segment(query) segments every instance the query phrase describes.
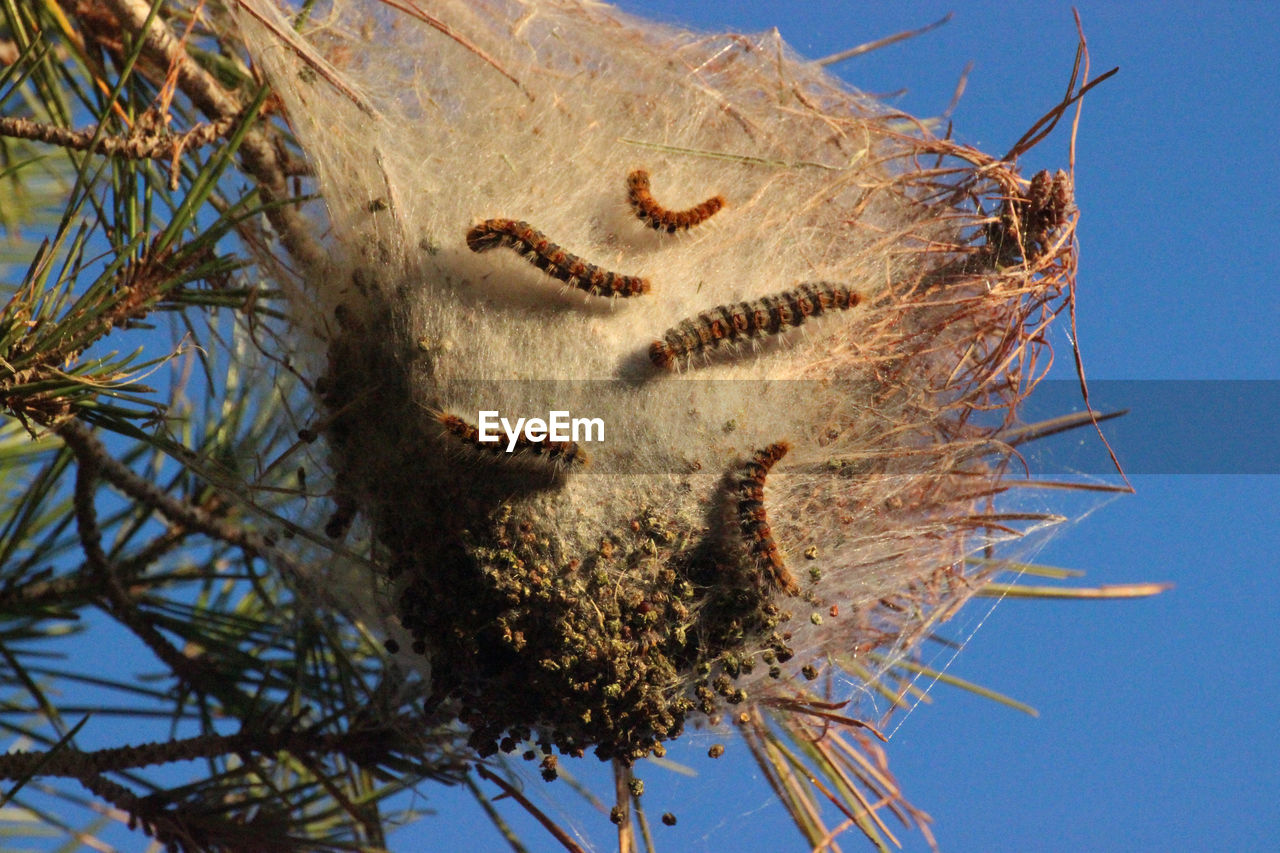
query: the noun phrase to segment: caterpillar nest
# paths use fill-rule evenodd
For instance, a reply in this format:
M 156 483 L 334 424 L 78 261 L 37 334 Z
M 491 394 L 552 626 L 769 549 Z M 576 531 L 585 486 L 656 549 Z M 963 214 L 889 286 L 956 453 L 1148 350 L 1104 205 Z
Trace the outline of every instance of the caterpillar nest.
M 525 742 L 629 762 L 662 749 L 689 722 L 748 705 L 811 700 L 810 679 L 876 648 L 910 646 L 931 619 L 971 594 L 964 559 L 1009 532 L 983 520 L 1005 469 L 993 438 L 1029 386 L 1040 331 L 1061 307 L 1073 260 L 1071 184 L 1065 174 L 1023 180 L 1012 165 L 931 135 L 926 125 L 890 112 L 793 55 L 776 36 L 702 35 L 645 22 L 594 2 L 441 2 L 429 10 L 445 29 L 377 3 L 336 3 L 298 21 L 266 2 L 246 3 L 239 20 L 255 64 L 267 75 L 311 164 L 325 208 L 328 258 L 292 284 L 296 324 L 323 360 L 321 394 L 340 516 L 367 522 L 376 577 L 349 596 L 371 598 L 408 659 L 431 678 L 434 708 L 462 720 L 482 756 Z M 486 417 L 550 419 L 555 411 L 583 421 L 583 435 L 502 437 L 500 448 L 478 446 Z

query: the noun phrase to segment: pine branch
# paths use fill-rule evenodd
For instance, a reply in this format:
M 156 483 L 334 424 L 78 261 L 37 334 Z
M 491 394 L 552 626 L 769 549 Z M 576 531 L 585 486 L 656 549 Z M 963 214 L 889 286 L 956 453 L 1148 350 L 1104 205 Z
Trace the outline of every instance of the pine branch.
M 251 531 L 223 521 L 195 506 L 174 499 L 162 492 L 153 482 L 143 479 L 112 457 L 92 432 L 75 419 L 60 422 L 54 429 L 76 453 L 82 464 L 89 464 L 96 473 L 137 501 L 156 510 L 172 523 L 243 549 L 250 555 L 264 557 L 274 554 L 274 550 L 263 537 Z
M 163 130 L 139 127 L 122 136 L 102 135 L 98 126 L 75 131 L 19 117 L 0 117 L 0 135 L 36 141 L 73 149 L 132 159 L 178 159 L 185 149 L 208 145 L 227 135 L 237 122 L 237 117 L 199 125 L 181 134 L 173 134 Z
M 232 735 L 209 734 L 191 738 L 103 749 L 85 752 L 66 748 L 47 751 L 25 751 L 0 754 L 0 778 L 11 780 L 23 779 L 37 771 L 40 775 L 83 779 L 104 773 L 200 759 L 210 759 L 235 755 L 247 761 L 252 756 L 274 757 L 277 753 L 324 758 L 341 755 L 360 765 L 374 767 L 403 750 L 418 748 L 426 738 L 405 738 L 404 733 L 422 729 L 421 720 L 415 716 L 403 715 L 373 726 L 337 733 L 303 729 L 286 728 L 278 731 L 248 730 Z
M 176 76 L 177 85 L 206 117 L 215 122 L 232 120 L 241 113 L 243 105 L 207 72 L 192 60 L 183 43 L 153 11 L 145 0 L 107 0 L 106 5 L 115 15 L 123 27 L 145 39 L 145 53 Z M 243 168 L 257 183 L 268 204 L 268 216 L 291 255 L 306 267 L 317 267 L 324 262 L 325 254 L 312 237 L 306 222 L 292 205 L 272 203 L 287 201 L 292 197 L 287 185 L 287 171 L 276 146 L 262 129 L 250 129 L 245 133 L 241 146 Z

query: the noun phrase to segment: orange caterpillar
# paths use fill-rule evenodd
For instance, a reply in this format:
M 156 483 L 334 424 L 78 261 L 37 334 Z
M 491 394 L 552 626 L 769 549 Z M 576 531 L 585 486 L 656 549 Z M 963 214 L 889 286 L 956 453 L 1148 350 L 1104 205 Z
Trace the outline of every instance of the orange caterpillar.
M 501 246 L 510 247 L 548 275 L 593 295 L 627 297 L 647 293 L 651 290 L 649 281 L 642 277 L 623 275 L 605 270 L 570 253 L 548 239 L 544 234 L 530 226 L 527 222 L 508 219 L 491 219 L 471 228 L 466 235 L 467 246 L 474 252 L 481 252 Z
M 706 349 L 752 336 L 774 335 L 801 325 L 811 316 L 819 316 L 830 310 L 844 310 L 858 305 L 863 297 L 845 285 L 822 282 L 802 284 L 792 290 L 766 296 L 754 301 L 719 306 L 685 320 L 668 330 L 661 339 L 653 342 L 649 350 L 650 360 L 659 368 L 672 369 L 679 358 L 690 356 Z
M 515 457 L 526 453 L 545 458 L 554 465 L 569 468 L 581 468 L 589 463 L 588 455 L 574 441 L 532 441 L 521 434 L 516 438 L 516 450 L 507 453 L 507 437 L 497 441 L 481 441 L 479 429 L 458 416 L 443 412 L 432 412 L 435 418 L 447 432 L 473 448 L 500 457 Z
M 651 193 L 649 173 L 643 169 L 638 169 L 631 172 L 627 177 L 628 199 L 638 218 L 656 230 L 672 233 L 682 230 L 686 230 L 707 220 L 726 205 L 726 200 L 721 195 L 716 195 L 693 207 L 682 211 L 673 211 L 666 208 L 654 199 Z
M 763 563 L 770 573 L 772 582 L 787 595 L 799 595 L 799 587 L 786 566 L 781 552 L 773 538 L 764 507 L 764 484 L 770 469 L 790 450 L 790 445 L 783 440 L 755 452 L 752 459 L 744 465 L 745 476 L 737 481 L 738 507 L 738 519 L 741 532 L 749 544 L 749 552 Z

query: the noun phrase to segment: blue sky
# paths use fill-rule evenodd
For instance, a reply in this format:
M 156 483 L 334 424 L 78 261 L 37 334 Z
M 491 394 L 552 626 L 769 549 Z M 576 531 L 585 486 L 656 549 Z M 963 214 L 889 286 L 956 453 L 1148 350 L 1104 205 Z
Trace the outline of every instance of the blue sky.
M 889 748 L 891 765 L 912 801 L 932 814 L 940 846 L 949 851 L 1265 850 L 1280 836 L 1280 730 L 1275 723 L 1280 692 L 1280 611 L 1272 585 L 1280 549 L 1280 477 L 1219 473 L 1210 460 L 1184 474 L 1134 475 L 1137 494 L 1110 502 L 1058 533 L 1036 557 L 1043 562 L 1087 570 L 1090 582 L 1172 581 L 1177 587 L 1155 599 L 1119 602 L 1010 602 L 969 612 L 952 634 L 970 639 L 949 671 L 1014 695 L 1041 710 L 1038 720 L 941 686 L 895 732 Z M 1280 155 L 1275 84 L 1280 78 L 1280 8 L 1265 4 L 1120 4 L 1078 1 L 1096 75 L 1118 64 L 1121 73 L 1088 96 L 1078 145 L 1077 198 L 1081 207 L 1080 342 L 1091 380 L 1279 380 Z M 998 3 L 688 2 L 633 0 L 624 9 L 703 30 L 759 31 L 776 25 L 795 50 L 815 58 L 956 12 L 948 26 L 837 67 L 844 80 L 870 93 L 910 89 L 892 103 L 926 117 L 944 109 L 965 63 L 975 63 L 955 118 L 956 136 L 992 151 L 1005 151 L 1064 90 L 1076 42 L 1069 2 Z M 651 769 L 647 807 L 654 816 L 673 806 L 682 820 L 677 828 L 654 827 L 659 850 L 800 850 L 804 843 L 749 763 L 733 748 L 718 765 L 699 758 L 711 740 L 696 734 L 672 753 L 698 767 L 697 781 Z M 1226 415 L 1219 408 L 1224 386 L 1206 382 L 1165 386 L 1212 425 L 1204 438 L 1238 450 L 1239 435 L 1272 436 L 1280 422 L 1275 384 Z M 492 850 L 502 842 L 472 807 L 463 821 L 432 820 L 392 838 L 397 849 Z M 1117 432 L 1120 459 L 1139 458 L 1138 444 L 1178 439 L 1180 409 L 1169 401 L 1170 426 Z M 1065 165 L 1066 135 L 1060 131 L 1024 159 L 1025 172 Z M 1054 337 L 1061 377 L 1069 379 L 1069 340 L 1063 327 Z M 562 849 L 532 825 L 524 834 L 531 851 Z M 452 810 L 464 800 L 430 788 L 425 806 Z M 920 836 L 905 835 L 905 850 L 927 850 Z M 848 835 L 842 848 L 860 850 L 858 837 Z

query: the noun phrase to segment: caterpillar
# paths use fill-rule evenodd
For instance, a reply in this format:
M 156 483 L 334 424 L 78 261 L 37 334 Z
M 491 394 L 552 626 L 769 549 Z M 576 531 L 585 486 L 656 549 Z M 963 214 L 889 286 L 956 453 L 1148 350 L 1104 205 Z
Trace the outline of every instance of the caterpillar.
M 690 318 L 667 330 L 661 339 L 653 342 L 648 351 L 654 365 L 663 369 L 673 369 L 678 358 L 689 356 L 709 348 L 755 335 L 773 335 L 803 324 L 810 316 L 819 316 L 830 310 L 844 310 L 858 305 L 863 297 L 845 285 L 824 282 L 804 283 L 791 290 L 766 296 L 754 301 L 719 306 Z
M 508 439 L 504 436 L 500 441 L 481 441 L 479 429 L 459 416 L 434 410 L 432 414 L 446 432 L 473 448 L 499 457 L 512 457 L 526 453 L 545 458 L 554 465 L 570 468 L 581 468 L 589 463 L 589 456 L 574 441 L 533 441 L 521 434 L 516 438 L 515 450 L 507 453 Z
M 1043 169 L 1032 177 L 1026 195 L 1015 193 L 1004 199 L 998 220 L 986 226 L 988 253 L 994 253 L 998 264 L 1011 265 L 1022 259 L 1034 263 L 1044 257 L 1054 243 L 1055 233 L 1067 225 L 1075 208 L 1071 180 L 1067 173 L 1060 170 L 1053 176 Z
M 487 220 L 471 228 L 466 235 L 467 246 L 474 252 L 482 252 L 501 246 L 510 247 L 548 275 L 592 295 L 628 297 L 648 293 L 651 289 L 649 281 L 643 277 L 623 275 L 602 269 L 563 249 L 526 222 L 500 218 Z
M 714 196 L 691 208 L 680 211 L 669 210 L 656 201 L 650 191 L 650 174 L 645 169 L 636 169 L 628 175 L 627 181 L 629 201 L 637 217 L 656 230 L 672 233 L 682 230 L 686 230 L 707 220 L 726 205 L 726 200 L 720 195 Z
M 324 530 L 325 534 L 331 539 L 340 539 L 344 537 L 350 528 L 358 511 L 356 504 L 350 496 L 342 493 L 334 494 L 335 510 L 326 523 Z
M 783 440 L 755 452 L 751 460 L 743 466 L 743 477 L 737 481 L 737 514 L 740 530 L 748 545 L 749 552 L 762 563 L 769 572 L 773 583 L 787 595 L 799 595 L 799 587 L 787 568 L 781 552 L 773 538 L 764 505 L 764 484 L 769 471 L 790 450 L 790 445 Z

